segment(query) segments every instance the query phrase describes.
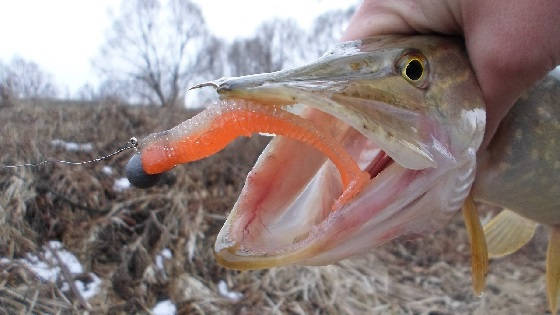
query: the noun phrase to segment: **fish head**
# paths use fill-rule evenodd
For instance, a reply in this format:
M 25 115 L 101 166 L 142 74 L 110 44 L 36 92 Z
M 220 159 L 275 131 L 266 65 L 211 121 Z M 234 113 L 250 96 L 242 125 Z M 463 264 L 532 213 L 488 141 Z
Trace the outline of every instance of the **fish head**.
M 198 86 L 213 85 L 222 98 L 247 99 L 266 104 L 283 105 L 326 131 L 330 137 L 342 143 L 361 169 L 370 173 L 370 181 L 354 198 L 335 210 L 331 207 L 343 190 L 340 177 L 332 163 L 315 149 L 283 137 L 275 137 L 261 155 L 248 176 L 241 194 L 218 236 L 215 246 L 216 257 L 222 265 L 236 269 L 256 269 L 289 264 L 320 265 L 329 264 L 400 237 L 413 236 L 442 227 L 462 205 L 469 192 L 475 174 L 476 152 L 484 136 L 485 110 L 480 90 L 461 41 L 453 38 L 424 36 L 381 36 L 339 44 L 316 61 L 297 68 L 270 73 L 222 79 Z

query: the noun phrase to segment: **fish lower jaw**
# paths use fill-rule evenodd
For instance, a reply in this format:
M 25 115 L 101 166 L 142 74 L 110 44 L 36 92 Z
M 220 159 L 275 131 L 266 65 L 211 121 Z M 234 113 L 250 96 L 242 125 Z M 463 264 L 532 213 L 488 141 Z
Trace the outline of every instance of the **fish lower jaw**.
M 354 255 L 362 254 L 372 248 L 383 244 L 403 235 L 418 235 L 427 231 L 431 231 L 448 223 L 457 209 L 450 209 L 446 201 L 457 195 L 455 191 L 456 173 L 449 176 L 443 176 L 436 170 L 419 171 L 406 169 L 396 163 L 392 163 L 372 180 L 361 195 L 343 208 L 325 213 L 321 207 L 311 205 L 304 209 L 299 207 L 306 197 L 303 192 L 283 213 L 284 217 L 274 221 L 266 222 L 253 219 L 251 224 L 244 226 L 238 225 L 242 208 L 236 208 L 218 235 L 215 247 L 216 260 L 225 267 L 236 269 L 259 269 L 292 264 L 309 265 L 326 265 Z M 317 177 L 315 184 L 310 183 L 307 189 L 318 189 L 317 183 L 323 182 Z M 327 176 L 326 166 L 317 176 Z M 331 201 L 335 199 L 337 195 L 330 195 Z M 465 181 L 461 184 L 468 186 Z M 299 218 L 292 217 L 299 214 Z
M 359 232 L 362 225 L 379 215 L 383 221 L 384 209 L 390 208 L 392 214 L 399 212 L 398 206 L 390 207 L 407 185 L 412 180 L 418 175 L 418 171 L 408 170 L 395 163 L 390 162 L 371 179 L 365 192 L 370 198 L 374 195 L 379 197 L 366 208 L 356 212 L 357 208 L 362 207 L 360 199 L 368 196 L 357 196 L 356 200 L 341 208 L 333 211 L 332 206 L 343 191 L 334 165 L 327 161 L 299 194 L 295 197 L 291 203 L 280 210 L 276 209 L 277 216 L 266 218 L 267 211 L 254 204 L 252 209 L 246 199 L 240 199 L 219 234 L 215 246 L 217 260 L 223 266 L 236 269 L 262 269 L 280 265 L 297 264 L 304 262 L 314 264 L 313 257 L 329 250 L 350 239 L 353 233 Z M 388 231 L 377 236 L 384 242 L 392 238 L 393 232 Z M 390 213 L 384 219 L 390 219 Z

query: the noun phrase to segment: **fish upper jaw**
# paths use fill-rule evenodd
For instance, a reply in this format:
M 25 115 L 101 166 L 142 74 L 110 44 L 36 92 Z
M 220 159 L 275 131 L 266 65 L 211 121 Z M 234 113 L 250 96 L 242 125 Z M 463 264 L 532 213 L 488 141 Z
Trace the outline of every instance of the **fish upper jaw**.
M 303 104 L 329 114 L 342 121 L 358 131 L 366 137 L 372 139 L 381 146 L 394 160 L 408 168 L 417 170 L 432 167 L 437 167 L 436 162 L 430 147 L 432 129 L 436 128 L 437 122 L 431 119 L 428 113 L 397 107 L 375 99 L 374 96 L 363 97 L 346 94 L 345 90 L 338 92 L 339 87 L 324 87 L 331 83 L 317 82 L 296 82 L 294 83 L 273 83 L 253 88 L 238 90 L 218 90 L 224 98 L 240 98 L 254 100 L 267 103 L 288 105 L 297 104 Z M 394 81 L 393 77 L 384 81 Z M 346 84 L 347 90 L 350 84 Z M 230 81 L 224 80 L 225 84 Z
M 447 142 L 445 131 L 436 130 L 443 124 L 454 124 L 447 114 L 440 112 L 441 103 L 446 103 L 445 99 L 432 99 L 430 80 L 437 76 L 437 67 L 432 67 L 427 59 L 424 63 L 425 73 L 419 81 L 411 83 L 404 80 L 401 67 L 404 59 L 411 58 L 423 58 L 420 50 L 400 43 L 401 37 L 389 36 L 376 40 L 356 41 L 341 44 L 313 63 L 296 68 L 269 73 L 221 79 L 192 87 L 213 86 L 222 98 L 237 98 L 253 100 L 263 103 L 278 105 L 304 104 L 336 117 L 378 144 L 396 161 L 407 168 L 419 170 L 437 166 L 433 150 L 438 145 L 434 141 Z M 473 126 L 469 124 L 453 135 L 466 134 L 464 143 L 470 144 L 470 132 Z M 449 87 L 443 87 L 435 92 L 442 95 Z M 461 151 L 465 147 L 450 147 L 451 150 Z M 473 82 L 467 78 L 466 86 Z M 459 112 L 450 114 L 459 117 Z M 455 106 L 444 106 L 446 110 Z M 455 146 L 459 141 L 448 144 Z M 434 91 L 439 86 L 434 83 Z M 468 120 L 460 118 L 461 123 Z M 464 111 L 468 115 L 470 108 Z M 447 130 L 452 130 L 456 126 L 452 126 Z M 473 123 L 480 124 L 480 120 Z

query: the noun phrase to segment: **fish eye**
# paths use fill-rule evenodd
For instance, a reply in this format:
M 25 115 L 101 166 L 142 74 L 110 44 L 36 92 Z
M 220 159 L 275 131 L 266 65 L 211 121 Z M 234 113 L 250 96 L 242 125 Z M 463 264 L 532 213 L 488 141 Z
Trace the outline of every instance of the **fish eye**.
M 400 58 L 398 65 L 399 70 L 400 68 L 401 75 L 404 79 L 420 88 L 426 87 L 425 80 L 427 73 L 427 66 L 426 59 L 422 55 L 416 54 L 407 54 Z
M 419 80 L 422 77 L 424 69 L 423 65 L 421 61 L 417 59 L 411 59 L 406 65 L 404 69 L 403 70 L 403 74 L 408 80 L 415 81 Z

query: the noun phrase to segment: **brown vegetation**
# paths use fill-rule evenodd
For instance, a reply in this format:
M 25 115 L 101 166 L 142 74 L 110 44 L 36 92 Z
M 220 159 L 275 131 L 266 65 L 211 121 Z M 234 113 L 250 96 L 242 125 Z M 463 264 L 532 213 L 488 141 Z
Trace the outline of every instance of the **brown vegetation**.
M 546 309 L 544 282 L 544 242 L 541 234 L 528 246 L 513 256 L 491 263 L 488 288 L 483 298 L 474 297 L 471 290 L 468 244 L 461 217 L 457 216 L 446 229 L 420 239 L 392 242 L 363 256 L 345 260 L 331 266 L 319 267 L 296 266 L 259 271 L 237 272 L 216 265 L 212 251 L 215 238 L 243 183 L 246 173 L 268 140 L 262 137 L 239 139 L 224 151 L 208 159 L 176 168 L 154 188 L 147 190 L 128 189 L 119 193 L 113 189 L 115 179 L 122 177 L 129 154 L 122 154 L 105 162 L 83 166 L 49 165 L 45 167 L 12 169 L 0 168 L 0 257 L 7 258 L 0 260 L 0 314 L 45 313 L 82 313 L 86 307 L 93 313 L 148 313 L 159 300 L 171 299 L 180 314 L 200 313 L 247 314 L 259 313 L 334 314 L 506 314 L 544 313 Z M 1 148 L 0 163 L 7 164 L 40 160 L 47 156 L 67 160 L 89 160 L 99 153 L 110 153 L 133 136 L 139 136 L 170 127 L 193 114 L 177 108 L 132 107 L 85 103 L 81 104 L 51 104 L 0 107 Z M 88 272 L 94 272 L 102 281 L 99 293 L 87 301 L 70 290 L 61 291 L 61 282 L 42 281 L 18 260 L 30 252 L 39 254 L 48 240 L 58 240 L 81 261 L 86 273 L 72 274 L 63 270 L 61 279 L 79 278 L 88 283 Z M 52 139 L 93 143 L 93 152 L 68 152 L 49 144 Z M 236 302 L 220 295 L 217 286 L 222 279 L 230 289 L 242 293 L 244 298 Z M 156 267 L 156 256 L 165 248 L 170 249 L 174 257 L 165 261 L 163 270 Z M 101 172 L 102 166 L 111 166 L 115 172 L 111 175 Z

